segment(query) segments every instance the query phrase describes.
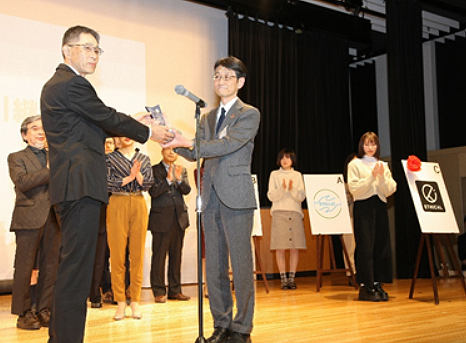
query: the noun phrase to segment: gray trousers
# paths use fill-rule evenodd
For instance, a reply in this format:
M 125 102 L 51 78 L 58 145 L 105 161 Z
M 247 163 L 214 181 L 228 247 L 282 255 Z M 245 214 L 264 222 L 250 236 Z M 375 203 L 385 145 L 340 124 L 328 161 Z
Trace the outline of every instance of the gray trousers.
M 221 327 L 230 329 L 234 331 L 247 334 L 252 331 L 255 300 L 251 238 L 254 209 L 235 210 L 227 207 L 220 202 L 213 188 L 209 202 L 203 216 L 203 223 L 205 236 L 206 258 L 206 274 L 209 293 L 210 308 L 214 321 L 214 327 Z M 230 286 L 229 269 L 229 261 L 231 262 L 235 291 L 237 314 L 233 317 L 233 300 Z

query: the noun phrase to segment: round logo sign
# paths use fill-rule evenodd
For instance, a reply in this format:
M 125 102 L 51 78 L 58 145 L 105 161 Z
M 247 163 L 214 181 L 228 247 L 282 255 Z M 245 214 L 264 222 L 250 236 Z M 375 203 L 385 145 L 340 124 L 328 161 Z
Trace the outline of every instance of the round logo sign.
M 321 216 L 327 219 L 332 219 L 336 217 L 341 213 L 342 203 L 340 197 L 336 193 L 331 190 L 327 189 L 322 189 L 315 193 L 314 200 L 314 208 L 317 213 Z

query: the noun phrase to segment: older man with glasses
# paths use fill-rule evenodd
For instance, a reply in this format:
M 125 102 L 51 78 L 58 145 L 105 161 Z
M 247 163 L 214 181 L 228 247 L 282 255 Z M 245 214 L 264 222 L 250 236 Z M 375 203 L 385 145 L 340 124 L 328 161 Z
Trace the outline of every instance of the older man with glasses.
M 92 29 L 81 26 L 75 26 L 66 31 L 63 38 L 61 51 L 65 62 L 60 64 L 52 78 L 44 85 L 41 96 L 41 107 L 43 122 L 50 149 L 50 172 L 51 176 L 50 189 L 51 202 L 55 206 L 61 221 L 62 239 L 61 256 L 52 304 L 52 315 L 49 332 L 51 343 L 60 342 L 70 343 L 83 341 L 87 307 L 86 302 L 90 289 L 97 239 L 101 204 L 108 202 L 104 140 L 108 135 L 129 137 L 142 144 L 150 139 L 157 142 L 169 142 L 173 136 L 168 127 L 154 125 L 149 113 L 138 114 L 137 118 L 144 121 L 146 125 L 104 104 L 97 95 L 95 90 L 85 77 L 95 72 L 102 50 L 99 46 L 100 35 Z

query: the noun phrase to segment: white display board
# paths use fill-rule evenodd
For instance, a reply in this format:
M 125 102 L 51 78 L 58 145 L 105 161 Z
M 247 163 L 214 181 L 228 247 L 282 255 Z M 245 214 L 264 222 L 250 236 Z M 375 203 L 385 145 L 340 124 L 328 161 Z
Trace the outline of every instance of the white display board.
M 421 166 L 421 170 L 414 172 L 407 169 L 407 160 L 401 160 L 409 186 L 410 191 L 419 221 L 422 233 L 459 233 L 459 229 L 455 217 L 439 164 L 431 162 L 422 162 Z
M 343 174 L 330 174 L 328 175 L 304 175 L 304 179 L 306 194 L 306 198 L 311 229 L 311 233 L 314 235 L 324 234 L 322 235 L 344 234 L 353 233 L 352 228 L 344 185 Z
M 3 34 L 0 38 L 1 46 L 8 47 L 9 52 L 0 55 L 0 120 L 3 134 L 0 138 L 0 176 L 3 181 L 0 185 L 0 192 L 2 196 L 2 205 L 0 209 L 0 280 L 8 280 L 13 278 L 13 269 L 16 246 L 14 233 L 9 232 L 15 197 L 14 185 L 9 176 L 7 160 L 8 154 L 24 149 L 27 145 L 21 140 L 20 129 L 21 123 L 26 117 L 40 113 L 40 96 L 43 85 L 53 74 L 56 68 L 63 60 L 60 49 L 62 37 L 67 27 L 0 14 L 0 30 Z M 95 73 L 87 78 L 97 90 L 99 97 L 106 103 L 126 113 L 135 113 L 143 110 L 146 103 L 146 54 L 145 43 L 101 34 L 102 45 L 106 51 Z M 125 51 L 125 58 L 121 59 L 121 51 Z M 142 152 L 147 147 L 141 147 Z
M 256 208 L 254 212 L 254 220 L 253 225 L 252 236 L 262 236 L 262 226 L 261 222 L 260 205 L 259 197 L 258 184 L 258 180 L 257 175 L 253 174 L 252 179 L 254 186 L 256 202 Z

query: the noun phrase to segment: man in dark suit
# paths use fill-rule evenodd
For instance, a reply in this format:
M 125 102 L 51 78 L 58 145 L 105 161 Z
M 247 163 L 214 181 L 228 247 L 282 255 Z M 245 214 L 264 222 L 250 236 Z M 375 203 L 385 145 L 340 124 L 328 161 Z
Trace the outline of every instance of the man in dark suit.
M 21 126 L 21 134 L 23 139 L 28 145 L 25 149 L 8 155 L 8 164 L 11 179 L 15 185 L 16 199 L 10 227 L 10 231 L 15 232 L 16 242 L 15 269 L 14 273 L 11 312 L 19 316 L 17 322 L 17 328 L 31 330 L 40 329 L 49 325 L 52 292 L 59 260 L 60 233 L 55 214 L 50 202 L 49 187 L 50 174 L 47 161 L 47 153 L 45 149 L 45 136 L 40 115 L 25 118 Z M 31 310 L 30 280 L 32 271 L 36 268 L 36 257 L 39 261 L 39 275 L 37 289 L 36 313 Z
M 260 124 L 260 114 L 257 109 L 242 102 L 237 96 L 238 90 L 244 86 L 247 71 L 242 61 L 234 57 L 227 57 L 217 61 L 214 67 L 215 74 L 213 78 L 215 90 L 221 101 L 219 107 L 202 116 L 200 127 L 200 157 L 205 159 L 201 199 L 206 249 L 206 270 L 209 292 L 210 309 L 214 319 L 214 333 L 207 339 L 207 343 L 250 343 L 255 300 L 251 243 L 251 236 L 253 224 L 253 215 L 256 203 L 250 168 L 254 142 Z M 190 160 L 196 159 L 196 152 L 192 142 L 177 133 L 173 142 L 162 146 L 175 146 L 178 154 Z M 237 313 L 233 318 L 233 302 L 230 288 L 229 269 L 229 257 L 233 273 Z
M 151 287 L 155 298 L 155 302 L 160 303 L 166 302 L 165 272 L 165 264 L 167 253 L 169 258 L 168 269 L 168 299 L 186 301 L 191 298 L 181 293 L 181 260 L 185 231 L 189 224 L 188 210 L 183 197 L 191 192 L 186 169 L 179 165 L 175 165 L 178 155 L 170 148 L 162 148 L 163 159 L 160 163 L 152 167 L 154 179 L 154 183 L 149 190 L 151 197 L 151 206 L 149 218 L 149 228 L 152 234 Z
M 43 88 L 41 96 L 41 106 L 42 118 L 50 150 L 50 166 L 51 180 L 50 184 L 51 202 L 55 206 L 61 221 L 62 240 L 61 257 L 52 303 L 52 314 L 49 332 L 50 337 L 49 342 L 71 343 L 83 341 L 87 306 L 86 299 L 89 294 L 93 268 L 98 230 L 101 204 L 108 202 L 104 141 L 107 135 L 128 137 L 142 143 L 150 139 L 159 142 L 169 142 L 173 136 L 167 127 L 153 125 L 149 127 L 126 115 L 106 106 L 99 98 L 94 89 L 85 76 L 94 73 L 102 51 L 98 44 L 100 39 L 98 33 L 87 27 L 78 26 L 68 29 L 64 34 L 61 51 L 65 61 L 58 66 L 56 72 Z M 137 116 L 148 124 L 153 124 L 148 113 Z

